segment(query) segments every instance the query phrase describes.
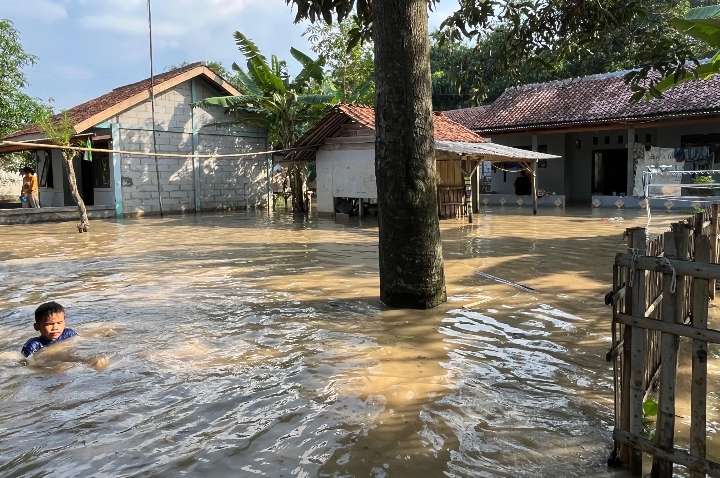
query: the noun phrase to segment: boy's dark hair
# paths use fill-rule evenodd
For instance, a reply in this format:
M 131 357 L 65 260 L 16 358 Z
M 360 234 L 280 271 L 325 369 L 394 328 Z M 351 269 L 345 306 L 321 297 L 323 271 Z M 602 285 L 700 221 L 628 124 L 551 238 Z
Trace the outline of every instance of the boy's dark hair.
M 63 313 L 64 315 L 65 311 L 63 306 L 55 302 L 48 302 L 41 305 L 36 309 L 35 314 L 35 322 L 38 323 L 50 317 L 55 314 Z
M 33 174 L 36 172 L 30 167 L 24 167 L 23 170 L 23 172 L 27 174 L 28 173 Z

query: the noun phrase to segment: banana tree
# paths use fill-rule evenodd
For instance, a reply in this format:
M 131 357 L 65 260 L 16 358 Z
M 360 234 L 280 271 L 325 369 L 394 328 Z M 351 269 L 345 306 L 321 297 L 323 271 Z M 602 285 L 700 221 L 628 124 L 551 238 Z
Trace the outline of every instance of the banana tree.
M 247 70 L 233 63 L 232 67 L 242 85 L 242 95 L 208 98 L 193 105 L 197 107 L 220 106 L 235 117 L 233 124 L 245 123 L 259 125 L 267 130 L 270 143 L 274 149 L 285 149 L 291 147 L 307 128 L 321 118 L 332 104 L 337 102 L 335 95 L 328 91 L 320 93 L 324 80 L 323 68 L 326 62 L 322 56 L 315 60 L 292 47 L 291 54 L 303 67 L 300 73 L 291 80 L 287 70 L 286 62 L 280 61 L 273 54 L 270 63 L 260 52 L 257 46 L 241 32 L 235 32 L 234 37 L 239 49 L 247 60 Z M 305 163 L 293 162 L 288 169 L 291 182 L 293 210 L 306 213 L 309 209 L 309 200 L 307 194 Z
M 683 65 L 679 65 L 673 73 L 667 75 L 656 84 L 651 86 L 647 91 L 637 88 L 635 97 L 644 96 L 648 99 L 659 96 L 665 91 L 680 83 L 698 78 L 704 80 L 720 72 L 720 5 L 695 8 L 688 11 L 684 18 L 673 18 L 669 22 L 676 30 L 708 45 L 711 49 L 717 51 L 709 61 L 698 64 L 693 68 L 689 70 Z

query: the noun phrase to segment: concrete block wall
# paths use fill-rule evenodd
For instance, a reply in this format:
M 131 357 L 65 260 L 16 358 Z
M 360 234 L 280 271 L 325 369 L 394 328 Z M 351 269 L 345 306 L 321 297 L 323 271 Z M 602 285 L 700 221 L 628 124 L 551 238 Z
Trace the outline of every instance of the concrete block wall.
M 244 134 L 257 135 L 263 132 L 253 125 L 236 125 L 221 128 L 213 123 L 228 123 L 234 119 L 226 114 L 222 108 L 190 109 L 192 98 L 191 81 L 187 81 L 156 96 L 155 107 L 157 151 L 192 155 L 193 133 L 193 113 L 198 134 L 198 154 L 230 154 L 266 150 L 265 137 L 243 136 Z M 265 155 L 257 158 L 200 159 L 201 210 L 214 210 L 253 207 L 267 207 L 267 169 Z M 159 212 L 158 190 L 154 156 L 121 155 L 121 182 L 124 214 L 132 216 Z M 195 211 L 195 183 L 192 158 L 172 158 L 158 157 L 158 165 L 164 212 Z M 120 149 L 128 151 L 152 152 L 153 146 L 151 107 L 149 100 L 115 116 L 110 122 L 120 124 Z M 197 100 L 218 95 L 196 79 Z
M 216 210 L 252 207 L 262 208 L 267 206 L 267 170 L 266 161 L 264 155 L 258 158 L 254 157 L 222 158 L 204 158 L 200 159 L 201 206 L 202 210 Z M 198 152 L 202 154 L 221 154 L 244 153 L 265 150 L 265 138 L 251 138 L 200 134 Z

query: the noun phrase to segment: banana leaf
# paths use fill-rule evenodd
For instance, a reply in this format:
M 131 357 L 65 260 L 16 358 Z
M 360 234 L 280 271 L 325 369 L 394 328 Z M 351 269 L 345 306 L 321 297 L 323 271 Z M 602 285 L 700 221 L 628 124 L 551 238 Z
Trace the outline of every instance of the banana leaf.
M 236 72 L 236 76 L 249 92 L 256 95 L 262 95 L 262 91 L 258 87 L 245 71 L 235 63 L 232 64 L 232 69 Z

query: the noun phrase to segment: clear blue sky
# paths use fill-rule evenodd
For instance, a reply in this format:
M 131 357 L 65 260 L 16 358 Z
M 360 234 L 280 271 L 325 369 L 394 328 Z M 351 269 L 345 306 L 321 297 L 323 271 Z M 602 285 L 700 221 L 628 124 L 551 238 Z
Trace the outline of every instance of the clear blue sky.
M 19 31 L 25 51 L 39 56 L 38 64 L 25 70 L 30 82 L 27 93 L 44 99 L 53 98 L 55 109 L 68 108 L 108 92 L 113 88 L 149 77 L 146 0 L 0 0 L 0 17 L 12 20 Z M 307 25 L 293 25 L 294 13 L 282 0 L 152 0 L 155 73 L 162 72 L 167 66 L 185 61 L 220 61 L 229 68 L 234 60 L 243 65 L 231 35 L 238 29 L 255 41 L 266 55 L 275 54 L 282 58 L 291 59 L 289 52 L 291 45 L 310 54 L 308 42 L 302 35 Z M 456 0 L 446 0 L 439 4 L 439 11 L 430 13 L 431 29 L 435 28 L 457 5 Z

